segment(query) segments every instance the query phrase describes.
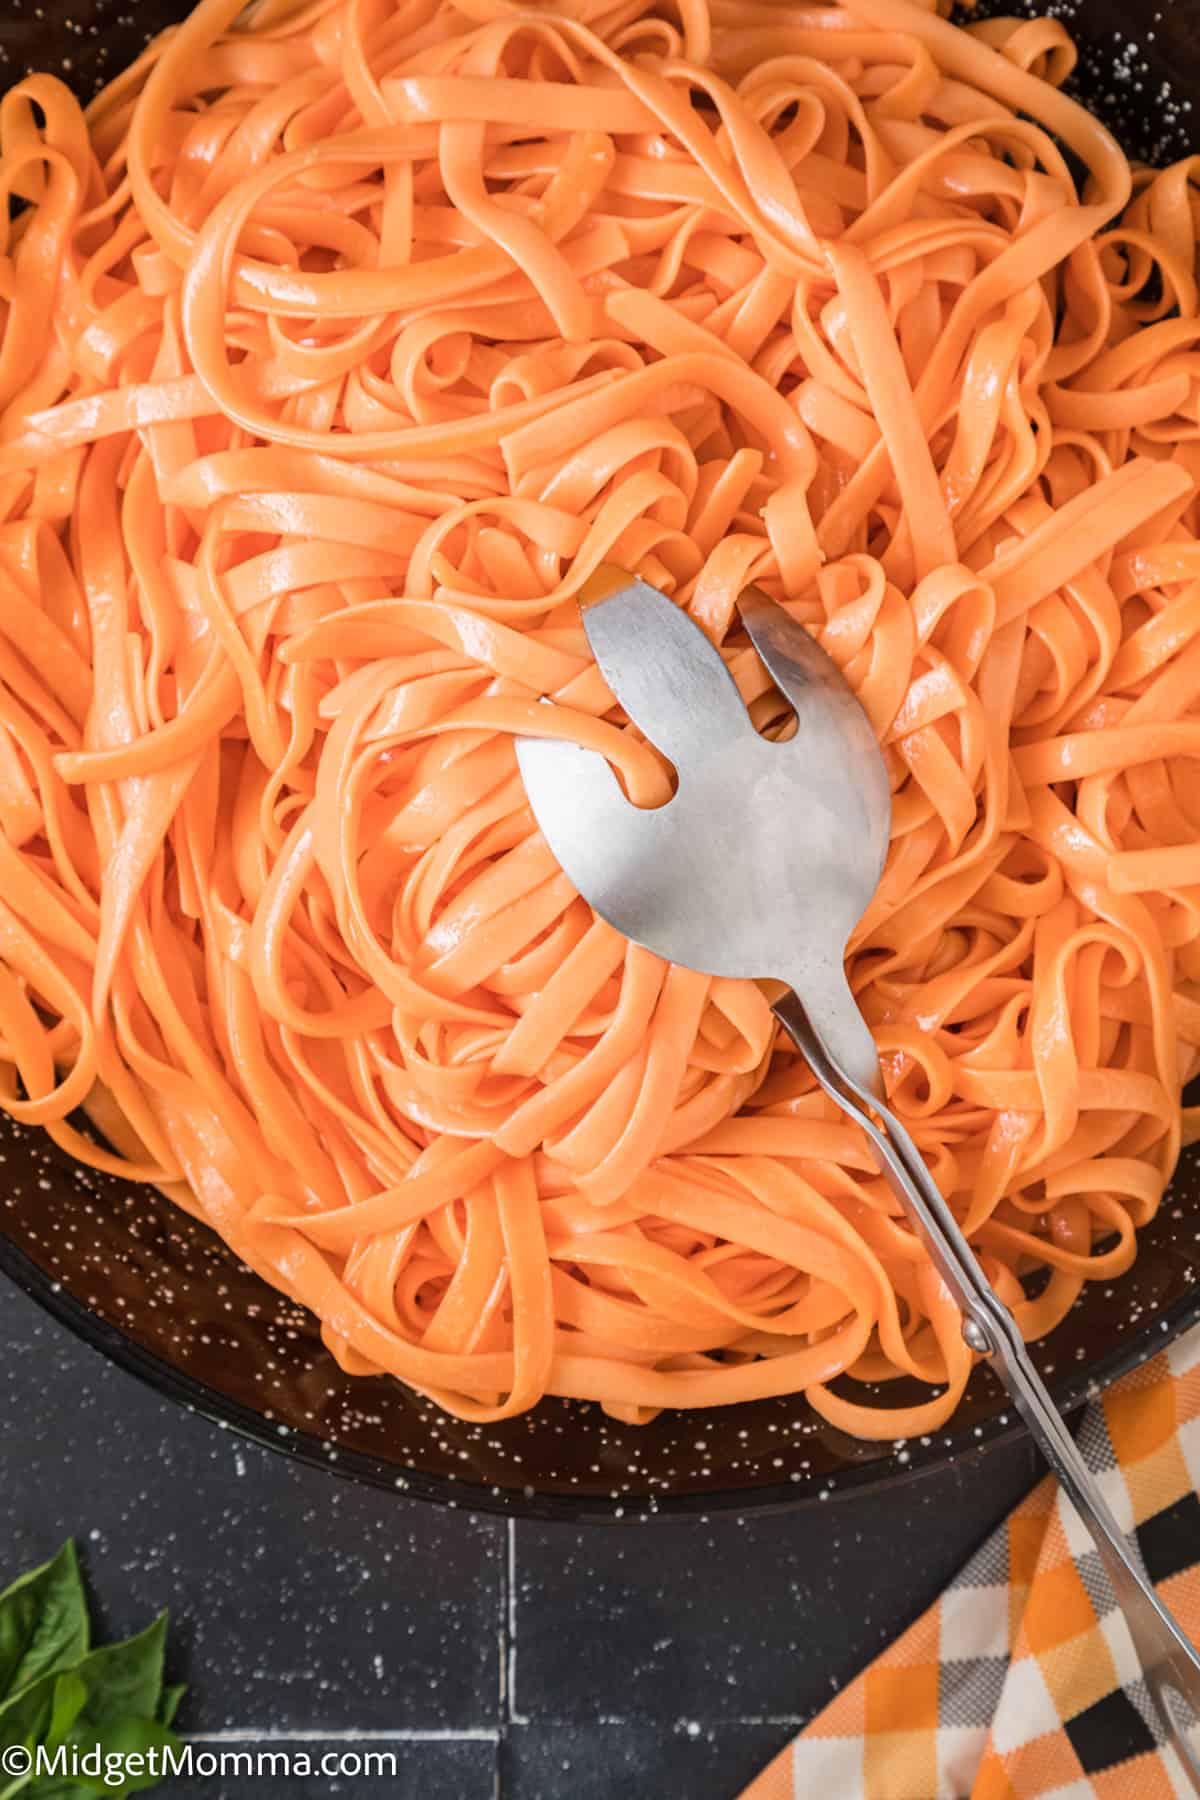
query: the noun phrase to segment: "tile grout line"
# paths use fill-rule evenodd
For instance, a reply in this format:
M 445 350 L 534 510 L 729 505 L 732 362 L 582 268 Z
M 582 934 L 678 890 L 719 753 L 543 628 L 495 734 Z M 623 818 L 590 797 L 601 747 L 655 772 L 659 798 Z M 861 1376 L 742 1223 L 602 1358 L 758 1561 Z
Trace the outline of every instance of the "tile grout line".
M 209 1732 L 181 1734 L 194 1743 L 215 1743 L 241 1741 L 263 1742 L 368 1741 L 439 1742 L 467 1741 L 492 1742 L 502 1738 L 506 1724 L 550 1726 L 598 1726 L 602 1728 L 624 1728 L 641 1725 L 661 1725 L 663 1721 L 649 1716 L 606 1714 L 599 1719 L 579 1720 L 566 1715 L 547 1714 L 536 1720 L 513 1712 L 497 1726 L 370 1729 L 308 1727 L 290 1728 L 235 1726 Z M 730 1727 L 789 1726 L 798 1729 L 808 1722 L 807 1715 L 743 1715 L 708 1720 L 713 1728 Z
M 187 1741 L 198 1744 L 292 1742 L 475 1742 L 500 1744 L 505 1736 L 507 1724 L 529 1725 L 535 1721 L 512 1711 L 498 1726 L 368 1729 L 308 1727 L 290 1728 L 235 1726 L 213 1731 L 182 1734 Z M 577 1726 L 584 1724 L 609 1728 L 662 1724 L 660 1720 L 632 1715 L 605 1714 L 601 1719 L 582 1721 L 559 1715 L 547 1715 L 535 1722 L 543 1726 Z M 708 1721 L 715 1728 L 729 1727 L 786 1726 L 798 1729 L 808 1721 L 801 1715 L 750 1715 Z
M 508 1588 L 509 1582 L 508 1555 L 507 1548 L 498 1563 L 496 1637 L 497 1647 L 497 1696 L 498 1718 L 502 1729 L 508 1715 L 509 1690 L 508 1671 L 508 1625 L 509 1601 Z
M 517 1709 L 517 1577 L 516 1520 L 511 1518 L 507 1522 L 507 1637 L 508 1643 L 506 1689 L 507 1704 L 506 1721 L 512 1724 L 527 1724 L 529 1720 Z
M 505 1740 L 508 1727 L 509 1703 L 508 1649 L 509 1583 L 509 1563 L 507 1542 L 503 1554 L 497 1558 L 498 1575 L 496 1631 L 497 1653 L 497 1706 L 498 1728 L 493 1761 L 492 1800 L 503 1800 L 503 1773 Z M 511 1521 L 506 1521 L 506 1528 L 511 1526 Z
M 754 1715 L 734 1718 L 729 1720 L 713 1720 L 709 1723 L 718 1727 L 727 1724 L 733 1726 L 785 1726 L 798 1730 L 810 1722 L 813 1715 Z
M 666 1731 L 672 1729 L 671 1721 L 648 1714 L 618 1714 L 606 1713 L 598 1717 L 578 1717 L 563 1713 L 541 1713 L 536 1716 L 514 1714 L 507 1723 L 537 1728 L 567 1728 L 583 1730 L 624 1730 L 641 1727 L 656 1728 Z M 707 1716 L 698 1722 L 702 1728 L 718 1731 L 728 1729 L 767 1727 L 786 1727 L 796 1732 L 809 1724 L 815 1714 L 801 1715 L 767 1715 Z M 507 1731 L 507 1724 L 502 1729 L 502 1737 Z
M 368 1730 L 364 1729 L 325 1729 L 318 1727 L 301 1729 L 240 1726 L 214 1731 L 182 1734 L 186 1741 L 197 1744 L 249 1743 L 376 1742 L 469 1742 L 498 1743 L 500 1727 L 425 1728 Z
M 529 1725 L 534 1721 L 513 1712 L 497 1726 L 375 1729 L 289 1728 L 238 1726 L 213 1731 L 182 1734 L 186 1741 L 194 1744 L 343 1743 L 490 1743 L 496 1747 L 496 1800 L 502 1800 L 500 1757 L 510 1724 Z M 725 1727 L 785 1726 L 796 1730 L 807 1721 L 797 1715 L 759 1715 L 709 1721 L 718 1730 Z M 606 1729 L 620 1729 L 641 1725 L 662 1725 L 662 1721 L 630 1715 L 609 1715 L 586 1723 Z M 578 1726 L 585 1722 L 553 1715 L 537 1720 L 540 1726 Z
M 499 1727 L 495 1744 L 493 1767 L 493 1800 L 504 1800 L 505 1788 L 506 1750 L 513 1713 L 515 1668 L 515 1522 L 510 1517 L 505 1523 L 506 1533 L 504 1551 L 499 1563 L 497 1634 L 498 1656 L 498 1715 Z

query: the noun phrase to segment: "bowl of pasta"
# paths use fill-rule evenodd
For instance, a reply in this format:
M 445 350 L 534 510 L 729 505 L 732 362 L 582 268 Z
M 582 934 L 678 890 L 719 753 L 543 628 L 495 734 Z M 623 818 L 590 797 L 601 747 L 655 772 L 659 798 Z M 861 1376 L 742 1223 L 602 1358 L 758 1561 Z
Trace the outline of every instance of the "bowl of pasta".
M 135 15 L 77 1 L 1 24 L 0 171 L 10 206 L 0 278 L 0 1269 L 104 1353 L 179 1401 L 290 1454 L 420 1498 L 540 1516 L 611 1519 L 791 1506 L 907 1477 L 1020 1429 L 855 1132 L 780 1038 L 763 988 L 662 963 L 596 918 L 556 865 L 524 799 L 513 741 L 551 735 L 604 752 L 637 804 L 659 804 L 668 777 L 591 662 L 575 596 L 601 561 L 642 572 L 706 631 L 768 735 L 780 700 L 738 626 L 737 596 L 753 580 L 819 638 L 857 692 L 888 759 L 894 829 L 883 881 L 849 948 L 848 971 L 903 1119 L 1065 1410 L 1200 1318 L 1200 1129 L 1183 1093 L 1200 1066 L 1200 173 L 1190 95 L 1200 95 L 1200 4 L 950 8 L 908 0 L 556 0 L 519 10 L 500 0 L 166 0 Z

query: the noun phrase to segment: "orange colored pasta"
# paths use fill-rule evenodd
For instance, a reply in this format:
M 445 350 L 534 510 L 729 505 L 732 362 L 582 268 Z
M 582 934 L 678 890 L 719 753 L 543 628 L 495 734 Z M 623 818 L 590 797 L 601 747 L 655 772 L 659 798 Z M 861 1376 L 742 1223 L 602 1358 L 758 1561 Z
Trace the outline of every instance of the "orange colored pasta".
M 573 597 L 601 560 L 643 572 L 718 641 L 758 724 L 770 730 L 781 707 L 735 621 L 736 595 L 752 579 L 790 606 L 844 667 L 884 743 L 894 786 L 894 842 L 881 888 L 851 947 L 850 976 L 878 1039 L 892 1098 L 1028 1337 L 1051 1330 L 1083 1286 L 1128 1268 L 1181 1144 L 1180 1086 L 1200 1065 L 1200 349 L 1197 160 L 1157 173 L 1131 166 L 1105 130 L 1058 90 L 1074 52 L 1055 21 L 952 27 L 930 4 L 577 0 L 550 9 L 491 0 L 264 0 L 206 0 L 83 111 L 53 77 L 25 79 L 0 102 L 0 181 L 18 208 L 0 260 L 0 1101 L 88 1163 L 161 1186 L 275 1285 L 312 1309 L 345 1368 L 388 1371 L 468 1419 L 502 1419 L 550 1394 L 596 1401 L 621 1418 L 800 1391 L 827 1420 L 866 1437 L 928 1432 L 951 1416 L 972 1366 L 953 1311 L 865 1148 L 778 1035 L 761 989 L 664 965 L 599 922 L 556 867 L 525 806 L 512 739 L 547 732 L 606 753 L 640 804 L 665 797 L 658 758 L 624 723 L 589 657 Z M 929 1394 L 903 1406 L 838 1379 L 918 1378 Z M 106 1147 L 70 1122 L 86 1106 Z

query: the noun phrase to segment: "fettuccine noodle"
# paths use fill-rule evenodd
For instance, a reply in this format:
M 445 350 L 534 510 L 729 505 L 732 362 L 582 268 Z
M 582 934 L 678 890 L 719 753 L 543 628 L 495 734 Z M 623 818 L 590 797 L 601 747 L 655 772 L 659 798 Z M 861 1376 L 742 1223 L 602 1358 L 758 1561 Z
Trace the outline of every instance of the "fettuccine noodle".
M 772 730 L 784 709 L 736 624 L 736 596 L 752 580 L 786 603 L 845 669 L 885 747 L 895 795 L 891 859 L 848 963 L 899 1110 L 1028 1338 L 1050 1331 L 1083 1287 L 1127 1270 L 1179 1153 L 1181 1085 L 1200 1065 L 1200 325 L 1197 290 L 1200 158 L 1152 174 L 1059 90 L 1074 53 L 1058 22 L 992 21 L 965 31 L 911 0 L 805 5 L 739 0 L 309 0 L 205 0 L 86 109 L 49 75 L 24 79 L 0 102 L 0 180 L 17 208 L 0 259 L 0 1101 L 87 1164 L 162 1187 L 275 1286 L 313 1310 L 345 1369 L 389 1372 L 466 1419 L 501 1420 L 553 1395 L 597 1401 L 620 1419 L 801 1391 L 827 1421 L 868 1438 L 928 1432 L 951 1416 L 972 1367 L 954 1312 L 865 1147 L 779 1036 L 763 990 L 665 965 L 599 922 L 555 865 L 524 802 L 513 737 L 548 733 L 604 752 L 639 805 L 670 792 L 660 759 L 625 723 L 589 656 L 574 597 L 603 561 L 643 573 L 718 642 L 758 725 Z M 924 1383 L 909 1404 L 840 1378 Z

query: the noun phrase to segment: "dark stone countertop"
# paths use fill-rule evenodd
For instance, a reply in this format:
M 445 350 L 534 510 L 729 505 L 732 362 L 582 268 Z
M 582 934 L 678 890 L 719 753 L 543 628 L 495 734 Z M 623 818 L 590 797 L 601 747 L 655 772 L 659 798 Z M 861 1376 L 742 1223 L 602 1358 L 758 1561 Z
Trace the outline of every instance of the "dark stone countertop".
M 915 1616 L 1040 1472 L 1031 1446 L 1006 1446 L 884 1492 L 768 1519 L 577 1528 L 472 1517 L 353 1485 L 271 1454 L 166 1402 L 88 1349 L 6 1283 L 0 1286 L 2 1458 L 0 1462 L 1 1586 L 73 1534 L 80 1544 L 100 1635 L 124 1634 L 170 1605 L 169 1676 L 190 1683 L 178 1726 L 206 1746 L 394 1751 L 398 1779 L 198 1779 L 159 1790 L 215 1800 L 291 1800 L 335 1793 L 426 1800 L 730 1800 L 837 1688 Z

